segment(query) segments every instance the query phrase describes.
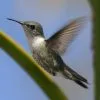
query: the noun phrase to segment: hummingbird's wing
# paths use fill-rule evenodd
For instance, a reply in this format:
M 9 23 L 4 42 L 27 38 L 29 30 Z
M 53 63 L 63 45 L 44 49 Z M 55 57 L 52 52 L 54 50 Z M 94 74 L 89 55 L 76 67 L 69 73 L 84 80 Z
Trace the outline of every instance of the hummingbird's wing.
M 80 31 L 82 27 L 83 26 L 86 19 L 86 17 L 80 17 L 76 19 L 71 21 L 68 25 L 65 26 L 54 34 L 54 35 L 47 40 L 46 41 L 48 46 L 57 52 L 57 53 L 62 54 L 64 53 L 69 44 L 75 37 L 78 33 L 78 31 Z

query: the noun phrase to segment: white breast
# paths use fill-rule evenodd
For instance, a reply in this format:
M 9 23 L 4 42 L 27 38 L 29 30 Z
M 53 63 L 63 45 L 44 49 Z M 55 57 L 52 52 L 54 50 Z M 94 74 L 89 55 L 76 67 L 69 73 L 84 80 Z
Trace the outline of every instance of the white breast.
M 42 48 L 45 46 L 45 39 L 42 37 L 35 37 L 32 42 L 32 47 L 35 49 L 39 48 L 37 49 Z

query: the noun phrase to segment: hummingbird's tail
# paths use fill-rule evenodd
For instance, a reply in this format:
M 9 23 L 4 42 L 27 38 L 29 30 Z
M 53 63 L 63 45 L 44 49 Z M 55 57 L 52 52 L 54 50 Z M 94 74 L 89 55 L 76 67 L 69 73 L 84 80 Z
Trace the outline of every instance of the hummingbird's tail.
M 89 84 L 88 83 L 87 79 L 86 79 L 73 70 L 67 66 L 65 66 L 64 69 L 63 73 L 62 73 L 65 78 L 72 80 L 76 83 L 84 88 L 88 89 L 87 88 L 89 87 L 85 84 Z

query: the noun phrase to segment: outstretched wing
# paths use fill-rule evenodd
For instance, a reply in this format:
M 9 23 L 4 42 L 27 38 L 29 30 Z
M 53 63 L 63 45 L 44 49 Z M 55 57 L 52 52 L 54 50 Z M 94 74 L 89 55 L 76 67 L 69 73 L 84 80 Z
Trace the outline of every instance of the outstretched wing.
M 82 27 L 83 26 L 86 19 L 86 17 L 80 17 L 76 19 L 71 21 L 68 25 L 65 26 L 54 34 L 54 35 L 47 40 L 45 41 L 47 41 L 47 45 L 55 51 L 60 54 L 63 54 L 68 46 L 69 44 L 74 38 L 78 33 L 78 31 L 80 31 Z

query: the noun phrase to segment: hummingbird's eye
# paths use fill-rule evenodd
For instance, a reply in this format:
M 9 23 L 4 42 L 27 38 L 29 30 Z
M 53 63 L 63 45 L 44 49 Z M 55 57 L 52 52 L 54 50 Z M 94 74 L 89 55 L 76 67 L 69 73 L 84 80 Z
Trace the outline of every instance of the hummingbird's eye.
M 36 29 L 35 28 L 35 26 L 33 25 L 25 25 L 32 30 Z
M 30 27 L 33 31 L 35 28 L 35 26 L 34 25 L 30 25 Z

